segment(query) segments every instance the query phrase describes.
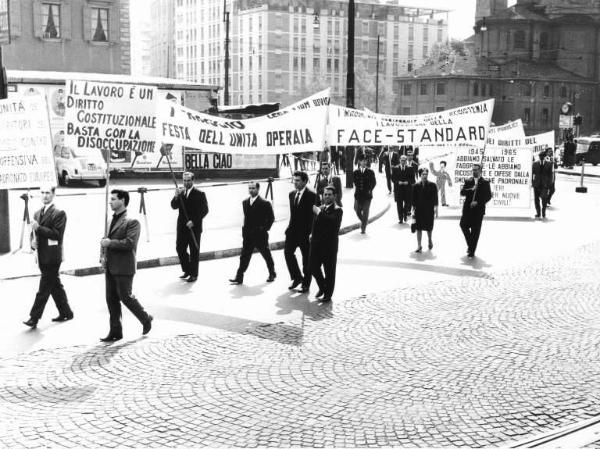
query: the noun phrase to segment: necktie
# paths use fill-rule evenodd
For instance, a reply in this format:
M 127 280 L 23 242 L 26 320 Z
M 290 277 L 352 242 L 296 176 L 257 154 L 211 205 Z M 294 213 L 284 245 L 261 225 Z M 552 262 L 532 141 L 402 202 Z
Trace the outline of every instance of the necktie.
M 294 203 L 294 206 L 297 207 L 299 202 L 300 196 L 300 192 L 297 192 Z

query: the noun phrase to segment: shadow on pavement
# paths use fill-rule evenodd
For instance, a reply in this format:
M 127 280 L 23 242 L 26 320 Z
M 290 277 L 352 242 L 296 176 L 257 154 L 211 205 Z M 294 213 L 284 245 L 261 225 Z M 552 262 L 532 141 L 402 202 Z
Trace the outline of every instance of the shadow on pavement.
M 483 268 L 488 268 L 492 266 L 492 265 L 487 263 L 482 259 L 476 256 L 473 259 L 469 259 L 466 255 L 461 258 L 461 264 L 464 265 L 470 266 L 474 269 L 476 270 L 480 270 Z M 485 276 L 491 279 L 493 277 L 489 276 Z
M 277 312 L 278 315 L 287 315 L 295 311 L 301 311 L 304 319 L 305 316 L 314 321 L 333 318 L 332 309 L 332 302 L 325 303 L 321 303 L 317 301 L 310 301 L 308 294 L 304 294 L 293 291 L 290 291 L 276 298 L 276 307 L 280 309 Z

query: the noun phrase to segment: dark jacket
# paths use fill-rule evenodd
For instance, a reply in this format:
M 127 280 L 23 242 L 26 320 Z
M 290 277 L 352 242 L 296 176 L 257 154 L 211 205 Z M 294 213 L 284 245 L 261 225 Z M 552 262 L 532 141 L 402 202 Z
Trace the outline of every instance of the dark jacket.
M 375 173 L 370 169 L 366 167 L 363 174 L 360 168 L 353 172 L 353 182 L 355 187 L 355 191 L 354 195 L 355 199 L 365 200 L 372 199 L 372 192 L 376 185 Z
M 113 275 L 134 275 L 136 271 L 136 251 L 141 229 L 140 223 L 135 219 L 127 219 L 127 211 L 118 218 L 118 219 L 109 231 L 108 237 L 111 241 L 106 249 L 106 270 Z
M 290 234 L 299 237 L 306 237 L 311 233 L 314 215 L 312 209 L 317 201 L 317 195 L 312 191 L 306 188 L 297 206 L 294 206 L 295 199 L 297 192 L 296 190 L 289 193 L 290 217 L 289 224 L 285 232 L 286 235 Z
M 181 200 L 176 196 L 171 200 L 171 207 L 174 209 L 179 209 L 179 213 L 177 223 L 177 232 L 189 232 L 186 225 L 187 221 L 183 210 L 180 206 L 180 201 L 183 200 L 189 219 L 194 223 L 194 230 L 202 233 L 203 227 L 203 218 L 207 215 L 209 210 L 205 193 L 193 187 L 192 188 L 188 197 L 185 196 L 185 192 L 180 194 Z
M 413 168 L 407 164 L 402 170 L 401 165 L 394 166 L 392 170 L 392 175 L 391 177 L 394 184 L 395 193 L 398 188 L 406 187 L 410 188 L 415 182 L 415 176 Z M 409 182 L 409 185 L 401 185 L 397 182 Z
M 538 160 L 533 163 L 532 168 L 532 184 L 533 188 L 539 189 L 537 188 L 547 189 L 551 188 L 554 181 L 553 162 L 543 162 Z
M 461 196 L 465 196 L 465 200 L 463 206 L 463 214 L 485 215 L 486 204 L 492 197 L 492 195 L 489 181 L 481 177 L 480 177 L 475 191 L 470 190 L 475 184 L 474 178 L 470 177 L 465 182 L 460 191 Z M 471 203 L 475 194 L 476 206 L 472 208 Z
M 320 205 L 325 186 L 332 185 L 335 189 L 335 201 L 338 206 L 342 208 L 342 199 L 343 191 L 341 181 L 338 176 L 330 176 L 329 179 L 319 175 L 316 181 L 316 185 L 317 201 L 316 205 Z
M 35 233 L 37 238 L 38 265 L 54 265 L 61 264 L 63 256 L 63 240 L 67 219 L 65 212 L 51 205 L 40 220 L 40 216 L 43 208 L 34 213 L 34 218 L 40 225 Z
M 320 247 L 337 248 L 339 239 L 338 235 L 341 225 L 343 213 L 343 209 L 334 204 L 324 209 L 315 217 L 313 228 L 311 243 Z
M 242 202 L 244 217 L 244 223 L 242 229 L 242 233 L 244 238 L 256 236 L 265 236 L 274 222 L 274 215 L 271 203 L 258 195 L 252 206 L 250 204 L 250 199 L 248 198 Z

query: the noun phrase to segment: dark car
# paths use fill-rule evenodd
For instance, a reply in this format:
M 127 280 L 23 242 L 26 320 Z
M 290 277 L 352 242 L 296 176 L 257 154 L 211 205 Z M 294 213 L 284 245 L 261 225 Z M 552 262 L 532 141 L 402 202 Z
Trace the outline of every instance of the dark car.
M 584 159 L 586 163 L 590 163 L 595 166 L 600 163 L 600 136 L 595 135 L 590 137 L 584 137 L 578 138 L 574 140 L 577 146 L 575 158 L 576 164 L 580 165 L 582 160 Z

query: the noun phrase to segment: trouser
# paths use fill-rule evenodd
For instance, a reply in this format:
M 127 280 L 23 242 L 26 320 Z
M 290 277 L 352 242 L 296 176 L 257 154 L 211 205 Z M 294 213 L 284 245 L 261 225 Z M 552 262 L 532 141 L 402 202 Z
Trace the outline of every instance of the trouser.
M 554 195 L 555 191 L 555 183 L 553 182 L 550 187 L 548 193 L 547 203 L 550 204 L 552 196 Z
M 440 185 L 442 186 L 438 186 L 438 189 L 440 197 L 441 203 L 442 205 L 446 205 L 447 204 L 446 201 L 445 188 L 445 184 Z
M 244 274 L 248 267 L 254 250 L 256 248 L 265 260 L 269 273 L 274 273 L 274 263 L 268 243 L 268 233 L 264 233 L 266 235 L 258 237 L 248 236 L 243 238 L 243 244 L 240 258 L 240 262 L 236 277 L 242 280 Z
M 106 289 L 106 298 L 109 314 L 110 334 L 122 334 L 121 311 L 121 302 L 125 305 L 138 320 L 143 324 L 148 321 L 149 316 L 142 306 L 132 293 L 133 275 L 114 275 L 107 271 L 105 275 Z
M 399 187 L 399 189 L 395 196 L 399 221 L 405 221 L 410 214 L 412 205 L 412 192 L 409 186 L 405 186 L 403 187 Z
M 308 284 L 310 279 L 309 264 L 309 254 L 310 246 L 309 235 L 303 235 L 301 236 L 286 236 L 284 251 L 285 261 L 292 281 L 302 280 L 304 285 Z M 298 262 L 295 254 L 296 248 L 300 248 L 302 259 L 302 273 L 300 270 Z
M 538 216 L 541 214 L 545 216 L 548 200 L 548 189 L 543 188 L 539 187 L 534 189 L 534 202 L 536 213 Z M 541 213 L 540 210 L 540 199 L 541 201 Z
M 460 226 L 465 238 L 468 248 L 468 253 L 475 253 L 477 247 L 481 229 L 482 225 L 483 217 L 482 215 L 471 215 L 463 214 L 460 221 Z
M 389 192 L 393 191 L 392 190 L 392 186 L 391 175 L 390 169 L 386 166 L 385 168 L 386 184 Z
M 72 315 L 72 311 L 68 303 L 68 299 L 59 275 L 60 264 L 40 264 L 41 277 L 38 290 L 30 314 L 32 320 L 37 321 L 41 318 L 50 295 L 52 296 L 60 316 Z
M 354 208 L 357 216 L 361 222 L 361 231 L 365 231 L 368 223 L 371 199 L 355 199 Z
M 324 247 L 322 243 L 312 243 L 310 251 L 310 260 L 309 265 L 312 276 L 314 277 L 319 289 L 323 292 L 326 298 L 331 298 L 334 292 L 337 261 L 337 245 L 328 247 Z
M 181 229 L 177 231 L 176 245 L 176 249 L 179 259 L 181 267 L 183 272 L 195 277 L 198 277 L 199 260 L 201 233 L 198 229 L 193 229 L 196 240 L 198 244 L 198 248 L 196 247 L 192 238 L 192 234 L 188 228 L 185 228 L 185 230 Z

